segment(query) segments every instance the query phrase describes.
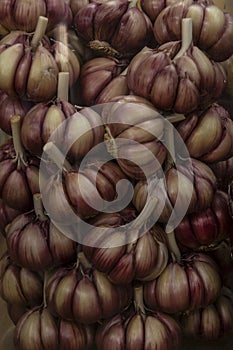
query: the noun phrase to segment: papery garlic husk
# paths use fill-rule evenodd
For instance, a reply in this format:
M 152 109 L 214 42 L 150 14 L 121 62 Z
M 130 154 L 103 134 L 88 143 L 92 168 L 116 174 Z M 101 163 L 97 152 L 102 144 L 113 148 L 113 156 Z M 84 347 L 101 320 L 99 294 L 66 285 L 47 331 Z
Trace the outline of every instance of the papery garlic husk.
M 182 314 L 179 319 L 182 329 L 185 335 L 189 337 L 197 338 L 210 341 L 211 340 L 215 340 L 226 336 L 232 334 L 233 330 L 233 293 L 229 288 L 223 287 L 220 295 L 214 303 L 207 306 L 207 307 L 192 311 L 186 314 Z
M 33 107 L 27 112 L 23 121 L 21 131 L 21 135 L 22 143 L 25 148 L 29 152 L 34 155 L 40 156 L 43 151 L 43 147 L 50 138 L 52 134 L 59 126 L 63 122 L 69 117 L 75 113 L 76 111 L 75 107 L 67 101 L 57 99 L 49 102 L 42 102 L 37 104 Z
M 24 99 L 28 99 L 34 102 L 50 101 L 56 94 L 59 71 L 68 71 L 70 74 L 70 84 L 73 84 L 79 74 L 79 61 L 72 51 L 62 43 L 56 42 L 52 45 L 47 37 L 43 36 L 36 47 L 31 45 L 33 38 L 32 34 L 20 31 L 14 31 L 0 40 L 0 89 L 11 96 L 18 96 Z
M 20 99 L 17 97 L 8 96 L 5 92 L 1 91 L 0 94 L 0 127 L 6 134 L 11 135 L 11 127 L 10 120 L 13 115 L 20 115 L 21 117 L 21 122 L 29 109 L 32 107 L 32 103 L 28 101 L 24 101 Z
M 185 216 L 178 226 L 175 229 L 175 234 L 178 241 L 184 246 L 193 249 L 200 250 L 204 249 L 205 250 L 211 249 L 211 246 L 214 246 L 229 236 L 233 234 L 233 219 L 229 213 L 228 202 L 228 197 L 226 193 L 218 190 L 215 194 L 212 202 L 211 207 L 201 212 L 195 212 Z
M 29 2 L 24 0 L 8 0 L 0 3 L 0 24 L 5 28 L 10 31 L 15 30 L 20 30 L 29 32 L 33 32 L 36 28 L 37 22 L 39 16 L 43 16 L 48 17 L 48 29 L 50 29 L 58 24 L 62 22 L 67 24 L 67 25 L 71 24 L 72 16 L 71 9 L 68 2 L 64 0 L 59 0 L 55 2 L 52 0 L 42 0 L 38 1 L 34 0 Z
M 231 157 L 227 159 L 227 160 L 209 164 L 210 167 L 214 173 L 217 179 L 217 184 L 219 189 L 226 192 L 228 191 L 228 186 L 233 180 L 233 157 Z
M 221 276 L 223 281 L 223 285 L 231 289 L 233 289 L 233 262 L 231 248 L 228 240 L 224 240 L 226 241 L 223 241 L 217 246 L 213 249 L 205 253 L 207 254 L 215 261 L 219 268 Z
M 120 238 L 122 234 L 121 230 L 121 226 L 131 221 L 135 216 L 129 218 L 127 210 L 127 216 L 125 219 L 123 210 L 122 212 L 113 214 L 100 214 L 88 222 L 92 224 L 91 225 L 108 228 L 105 234 L 99 235 L 98 230 L 94 227 L 87 233 L 84 239 L 83 250 L 84 253 L 95 268 L 107 274 L 108 278 L 113 282 L 117 284 L 126 284 L 131 282 L 136 279 L 141 281 L 152 280 L 158 276 L 163 271 L 167 264 L 168 260 L 168 250 L 165 237 L 165 233 L 159 225 L 155 225 L 149 230 L 144 230 L 140 233 L 140 228 L 134 232 L 135 239 L 132 238 L 131 243 L 124 242 L 124 239 Z M 117 245 L 117 240 L 121 241 L 123 245 Z M 128 235 L 124 238 L 128 241 Z M 112 218 L 115 218 L 114 223 Z M 102 247 L 99 247 L 100 242 Z M 119 218 L 117 221 L 117 215 Z M 101 248 L 105 246 L 107 248 Z
M 157 110 L 141 103 L 119 101 L 106 106 L 102 111 L 103 120 L 106 126 L 107 135 L 106 138 L 108 151 L 115 156 L 120 167 L 126 174 L 135 179 L 141 179 L 156 173 L 160 169 L 166 157 L 167 153 L 166 147 L 164 145 L 160 140 L 164 135 L 165 127 L 163 119 Z
M 81 8 L 74 17 L 74 23 L 78 36 L 88 43 L 92 49 L 102 52 L 103 54 L 117 57 L 132 56 L 146 45 L 149 45 L 153 39 L 153 31 L 152 24 L 148 16 L 137 7 L 136 6 L 136 1 L 131 3 L 125 0 L 115 0 L 117 1 L 92 2 Z
M 181 341 L 181 330 L 178 324 L 171 316 L 158 312 L 153 312 L 145 310 L 143 302 L 143 293 L 142 286 L 135 287 L 134 302 L 132 307 L 127 309 L 122 313 L 104 322 L 98 326 L 96 334 L 96 344 L 98 350 L 106 350 L 111 348 L 125 350 L 131 350 L 136 349 L 145 350 L 156 349 L 161 350 L 178 349 Z
M 187 1 L 179 1 L 162 10 L 154 22 L 154 34 L 157 41 L 161 44 L 173 40 L 179 40 L 181 37 L 181 32 L 180 23 L 183 18 L 191 18 L 193 23 L 193 38 L 194 44 L 204 51 L 215 61 L 223 61 L 230 57 L 233 53 L 233 49 L 231 43 L 233 39 L 233 17 L 228 13 L 217 6 L 211 1 Z
M 96 104 L 103 103 L 111 101 L 111 98 L 116 96 L 123 95 L 127 95 L 129 92 L 126 79 L 126 75 L 120 75 L 127 66 L 127 61 L 123 60 L 117 60 L 116 58 L 108 57 L 98 57 L 90 60 L 83 65 L 81 69 L 80 76 L 80 84 L 79 88 L 83 104 L 89 106 Z
M 183 139 L 191 157 L 199 159 L 207 163 L 213 163 L 225 160 L 233 156 L 233 145 L 232 141 L 233 137 L 233 122 L 231 119 L 230 115 L 225 108 L 217 104 L 213 104 L 204 111 L 199 113 L 197 112 L 190 115 L 183 121 L 178 124 L 177 129 Z M 208 132 L 208 138 L 205 136 Z
M 18 211 L 23 212 L 33 209 L 33 200 L 32 198 L 33 194 L 39 192 L 39 159 L 30 156 L 25 154 L 25 160 L 24 156 L 17 154 L 17 150 L 15 150 L 12 138 L 3 144 L 0 148 L 0 196 L 3 201 L 5 205 Z
M 113 161 L 109 161 L 104 164 L 99 164 L 97 161 L 87 164 L 82 170 L 71 170 L 64 172 L 63 176 L 61 177 L 56 174 L 51 176 L 43 187 L 42 190 L 42 195 L 46 200 L 46 210 L 55 222 L 69 225 L 77 221 L 78 218 L 85 219 L 89 218 L 111 207 L 111 202 L 117 200 L 118 194 L 116 187 L 119 180 L 126 180 L 128 181 L 123 181 L 121 200 L 127 195 L 131 183 L 118 165 Z
M 182 257 L 180 263 L 174 261 L 167 265 L 165 269 L 158 278 L 153 281 L 149 282 L 144 285 L 144 297 L 145 305 L 152 310 L 159 310 L 173 314 L 190 310 L 193 310 L 201 307 L 205 307 L 215 301 L 219 295 L 222 285 L 222 281 L 220 276 L 218 267 L 214 261 L 210 257 L 203 253 L 189 253 L 188 255 Z
M 19 265 L 32 270 L 43 270 L 55 266 L 69 263 L 75 260 L 76 256 L 76 242 L 73 241 L 60 231 L 57 228 L 50 220 L 48 217 L 41 219 L 34 210 L 27 213 L 17 216 L 9 226 L 8 225 L 6 240 L 9 255 L 14 262 Z
M 204 108 L 217 99 L 222 94 L 226 79 L 226 73 L 219 63 L 210 60 L 198 47 L 191 45 L 182 55 L 176 56 L 180 50 L 181 42 L 168 42 L 156 49 L 145 47 L 142 51 L 135 55 L 128 66 L 127 75 L 127 81 L 129 89 L 136 95 L 142 96 L 152 102 L 156 108 L 166 111 L 172 111 L 185 114 L 192 112 L 200 107 Z
M 6 228 L 9 223 L 17 216 L 22 213 L 18 210 L 16 210 L 7 206 L 1 198 L 0 200 L 0 231 L 5 237 L 6 235 Z
M 177 0 L 140 0 L 138 1 L 139 5 L 142 9 L 148 16 L 151 20 L 153 24 L 155 20 L 162 10 L 168 6 L 169 6 L 177 2 Z M 191 4 L 193 0 L 189 0 L 189 1 Z
M 14 339 L 15 345 L 18 350 L 28 350 L 34 347 L 37 349 L 41 349 L 62 350 L 67 349 L 74 350 L 78 349 L 83 350 L 89 350 L 93 349 L 94 343 L 95 327 L 91 325 L 85 325 L 65 321 L 61 319 L 57 319 L 51 315 L 47 308 L 34 308 L 23 315 L 19 320 L 16 326 L 14 334 Z
M 46 298 L 49 310 L 55 315 L 65 319 L 86 324 L 92 324 L 102 319 L 106 319 L 112 317 L 123 310 L 130 303 L 132 291 L 131 285 L 115 285 L 109 281 L 106 275 L 96 269 L 92 269 L 85 267 L 79 262 L 79 266 L 61 268 L 54 271 L 48 281 L 46 289 Z
M 22 268 L 14 264 L 11 260 L 7 252 L 0 258 L 0 295 L 7 303 L 21 307 L 27 308 L 39 305 L 43 302 L 43 278 L 39 272 L 35 271 L 31 271 L 25 268 Z

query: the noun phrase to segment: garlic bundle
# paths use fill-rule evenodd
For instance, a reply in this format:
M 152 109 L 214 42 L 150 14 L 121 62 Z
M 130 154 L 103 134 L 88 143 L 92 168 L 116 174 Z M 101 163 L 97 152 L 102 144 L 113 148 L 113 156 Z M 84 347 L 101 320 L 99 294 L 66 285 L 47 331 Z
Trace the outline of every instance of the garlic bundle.
M 34 155 L 40 156 L 43 152 L 43 148 L 57 128 L 69 117 L 73 115 L 76 111 L 76 109 L 72 104 L 68 102 L 69 88 L 69 73 L 59 72 L 58 78 L 57 97 L 51 101 L 38 103 L 27 112 L 23 120 L 21 130 L 21 139 L 23 145 L 27 151 Z
M 134 289 L 134 305 L 123 313 L 116 316 L 98 326 L 96 336 L 97 350 L 108 350 L 112 348 L 123 350 L 132 350 L 136 349 L 145 350 L 155 349 L 160 350 L 175 350 L 179 348 L 181 341 L 181 330 L 179 324 L 172 318 L 168 315 L 160 312 L 153 312 L 145 310 L 142 293 L 142 286 L 136 287 Z
M 229 58 L 233 53 L 232 41 L 233 39 L 233 18 L 228 12 L 224 11 L 214 4 L 212 0 L 201 0 L 195 1 L 186 0 L 182 1 L 178 1 L 162 10 L 154 22 L 154 33 L 156 39 L 160 44 L 174 40 L 179 40 L 181 37 L 181 26 L 180 24 L 183 18 L 191 18 L 193 25 L 193 40 L 194 44 L 207 53 L 210 58 L 216 61 L 223 61 Z
M 61 42 L 56 42 L 52 45 L 49 40 L 44 34 L 47 23 L 47 18 L 41 16 L 38 22 L 38 28 L 33 35 L 22 31 L 13 31 L 0 40 L 0 89 L 12 96 L 18 95 L 22 98 L 29 99 L 34 102 L 47 101 L 55 96 L 57 87 L 58 75 L 59 71 L 68 71 L 70 74 L 70 85 L 76 81 L 79 75 L 80 67 L 79 61 L 73 52 Z
M 74 261 L 76 254 L 76 243 L 70 239 L 64 234 L 57 229 L 57 228 L 44 213 L 41 200 L 40 195 L 36 194 L 34 196 L 34 210 L 17 216 L 8 227 L 7 231 L 6 240 L 9 254 L 11 258 L 16 264 L 34 270 L 43 270 L 58 265 L 62 265 Z
M 202 253 L 190 253 L 186 256 L 182 257 L 180 262 L 174 261 L 169 263 L 163 272 L 153 281 L 149 282 L 144 285 L 144 297 L 145 305 L 150 309 L 155 311 L 160 310 L 171 314 L 181 312 L 197 309 L 198 308 L 207 306 L 215 301 L 220 294 L 222 283 L 218 268 L 215 262 L 208 256 Z
M 181 43 L 178 41 L 166 43 L 155 50 L 147 47 L 133 57 L 128 67 L 127 76 L 128 88 L 135 94 L 144 97 L 153 103 L 155 107 L 161 110 L 170 111 L 172 110 L 178 113 L 188 114 L 198 108 L 207 106 L 211 101 L 215 101 L 223 92 L 226 76 L 224 69 L 219 63 L 212 61 L 197 47 L 192 45 L 189 40 L 185 51 L 181 50 Z M 188 27 L 184 27 L 183 32 L 188 31 Z
M 142 103 L 133 102 L 124 102 L 124 100 L 119 100 L 103 108 L 102 116 L 104 124 L 106 125 L 106 139 L 108 152 L 115 156 L 119 165 L 124 172 L 129 176 L 136 179 L 141 179 L 156 173 L 161 167 L 166 157 L 167 151 L 165 145 L 160 141 L 163 137 L 165 128 L 164 121 L 158 111 L 154 108 Z
M 207 306 L 207 307 L 192 311 L 190 313 L 181 315 L 179 320 L 183 331 L 185 335 L 194 338 L 198 338 L 206 340 L 215 340 L 224 336 L 229 335 L 233 332 L 233 294 L 231 290 L 225 287 L 223 287 L 220 295 L 214 303 Z
M 86 256 L 95 268 L 107 274 L 110 280 L 117 284 L 125 284 L 137 280 L 147 281 L 155 278 L 163 271 L 167 264 L 168 260 L 168 249 L 166 244 L 165 233 L 159 225 L 154 225 L 149 231 L 145 228 L 140 230 L 140 227 L 135 228 L 134 234 L 136 239 L 129 243 L 116 246 L 117 239 L 121 234 L 121 226 L 126 223 L 129 219 L 127 210 L 127 220 L 124 216 L 124 209 L 121 213 L 111 214 L 100 214 L 88 222 L 95 226 L 107 228 L 105 235 L 98 235 L 98 231 L 95 227 L 88 232 L 84 238 L 83 251 Z M 126 231 L 130 236 L 130 229 Z M 114 245 L 111 249 L 111 240 Z M 113 224 L 113 217 L 115 219 Z M 119 229 L 117 233 L 117 226 Z M 101 247 L 99 246 L 101 241 Z
M 73 350 L 79 349 L 82 350 L 92 350 L 94 343 L 95 328 L 91 325 L 84 326 L 80 324 L 65 321 L 61 319 L 57 319 L 51 315 L 47 308 L 35 308 L 25 313 L 18 321 L 14 333 L 14 341 L 15 345 L 18 350 L 30 350 L 32 345 L 37 349 L 66 350 L 66 349 Z
M 179 215 L 179 213 L 183 212 L 187 214 L 194 212 L 200 212 L 210 207 L 214 197 L 217 187 L 217 180 L 212 170 L 205 163 L 193 158 L 176 165 L 172 164 L 165 172 L 164 181 L 154 181 L 154 186 L 152 183 L 151 195 L 152 195 L 164 202 L 164 206 L 158 220 L 160 222 L 166 223 L 168 220 L 173 210 Z M 146 180 L 139 180 L 134 187 L 134 194 L 132 202 L 137 210 L 141 211 L 147 202 L 148 188 L 148 184 Z M 157 208 L 155 207 L 154 215 L 157 215 Z
M 131 56 L 137 52 L 145 46 L 150 44 L 153 39 L 153 31 L 152 24 L 148 16 L 136 6 L 136 1 L 118 0 L 110 1 L 92 2 L 83 7 L 79 10 L 74 18 L 74 23 L 78 36 L 83 39 L 91 48 L 104 53 L 105 54 L 117 57 L 127 56 Z
M 20 116 L 15 115 L 11 119 L 11 123 L 13 139 L 6 141 L 0 148 L 0 197 L 8 207 L 12 208 L 21 212 L 27 211 L 33 208 L 33 194 L 39 192 L 39 160 L 28 155 L 28 153 L 23 149 L 20 136 Z
M 126 79 L 126 72 L 125 75 L 123 71 L 127 66 L 127 61 L 123 60 L 117 60 L 116 58 L 108 57 L 100 57 L 98 58 L 94 58 L 85 63 L 82 67 L 80 73 L 80 84 L 79 88 L 83 104 L 89 106 L 102 103 L 109 102 L 113 97 L 121 95 L 127 95 L 129 92 Z
M 91 268 L 83 257 L 82 253 L 79 253 L 76 266 L 60 268 L 53 272 L 48 281 L 46 288 L 46 298 L 49 310 L 55 315 L 65 319 L 86 324 L 92 324 L 102 319 L 106 319 L 111 317 L 122 311 L 129 304 L 131 300 L 132 289 L 131 285 L 114 285 L 104 274 L 97 270 Z
M 175 229 L 175 234 L 177 239 L 183 246 L 188 247 L 192 249 L 206 249 L 210 248 L 233 234 L 233 220 L 229 213 L 228 204 L 228 198 L 226 193 L 218 190 L 215 194 L 212 202 L 210 207 L 203 211 L 199 212 L 195 212 L 185 216 L 179 225 Z

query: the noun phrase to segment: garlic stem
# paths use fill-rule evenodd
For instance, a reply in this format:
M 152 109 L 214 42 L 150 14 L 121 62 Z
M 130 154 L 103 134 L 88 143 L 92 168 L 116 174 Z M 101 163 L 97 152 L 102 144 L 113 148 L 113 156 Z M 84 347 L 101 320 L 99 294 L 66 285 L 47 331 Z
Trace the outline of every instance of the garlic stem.
M 56 35 L 56 37 L 55 35 L 57 41 L 61 42 L 66 46 L 68 47 L 68 37 L 67 26 L 64 24 L 59 24 L 57 28 Z
M 192 19 L 190 18 L 186 18 L 182 19 L 182 42 L 180 51 L 177 54 L 174 58 L 174 60 L 181 56 L 187 51 L 191 44 L 193 39 L 192 34 Z
M 128 66 L 121 72 L 120 76 L 126 76 L 127 75 L 128 67 L 130 66 Z
M 77 257 L 77 261 L 78 265 L 79 263 L 87 269 L 92 267 L 91 263 L 90 263 L 86 257 L 83 252 L 79 252 Z
M 115 140 L 111 133 L 110 127 L 106 126 L 105 127 L 106 132 L 104 137 L 106 146 L 108 153 L 112 155 L 114 159 L 115 158 L 118 158 L 118 148 Z
M 57 98 L 61 101 L 67 101 L 68 103 L 69 97 L 69 72 L 60 72 L 58 76 L 58 83 L 57 94 Z
M 47 283 L 49 278 L 49 271 L 44 271 L 44 276 L 43 291 L 43 307 L 45 308 L 47 307 L 46 292 Z
M 48 217 L 44 214 L 44 210 L 42 201 L 42 197 L 40 193 L 37 193 L 33 195 L 33 199 L 34 209 L 37 217 L 40 221 L 44 221 L 48 219 Z
M 138 0 L 130 0 L 130 3 L 128 8 L 131 8 L 137 6 L 137 4 Z
M 176 154 L 175 150 L 174 135 L 174 129 L 172 124 L 168 121 L 165 126 L 165 132 L 166 146 L 169 153 L 168 154 L 165 163 L 165 172 L 169 170 L 175 162 Z
M 49 142 L 44 145 L 43 150 L 57 166 L 60 170 L 66 171 L 70 171 L 72 170 L 72 166 L 70 164 L 65 158 L 63 154 L 53 142 Z
M 21 141 L 21 117 L 18 115 L 14 115 L 13 117 L 12 115 L 10 122 L 11 122 L 11 126 L 13 141 L 15 151 L 16 155 L 19 159 L 24 160 L 25 156 L 25 152 Z
M 179 247 L 178 247 L 174 231 L 170 231 L 172 232 L 167 233 L 167 240 L 169 251 L 174 255 L 177 262 L 179 263 L 181 259 L 181 253 Z
M 186 119 L 184 114 L 177 114 L 179 113 L 175 114 L 169 115 L 166 117 L 166 121 L 167 119 L 170 123 L 174 123 L 182 121 Z
M 39 16 L 39 17 L 36 28 L 31 41 L 31 45 L 33 49 L 36 49 L 38 46 L 46 31 L 48 22 L 48 18 L 47 18 L 43 16 Z
M 146 315 L 145 307 L 144 305 L 143 290 L 143 286 L 141 285 L 139 286 L 134 287 L 134 304 L 136 311 L 141 311 L 143 315 Z

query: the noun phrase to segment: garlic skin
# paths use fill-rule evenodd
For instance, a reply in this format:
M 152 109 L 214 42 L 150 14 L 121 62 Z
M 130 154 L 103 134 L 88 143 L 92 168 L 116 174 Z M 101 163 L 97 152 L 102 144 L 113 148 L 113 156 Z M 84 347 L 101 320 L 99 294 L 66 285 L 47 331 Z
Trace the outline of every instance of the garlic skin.
M 13 209 L 20 212 L 25 212 L 33 208 L 33 194 L 39 192 L 39 160 L 35 158 L 27 156 L 23 160 L 23 156 L 18 154 L 14 147 L 12 139 L 10 139 L 3 144 L 0 148 L 0 193 L 0 197 L 4 202 L 4 204 Z
M 222 285 L 222 283 L 218 268 L 215 262 L 208 256 L 202 253 L 191 253 L 185 257 L 182 258 L 181 263 L 171 262 L 160 275 L 157 279 L 144 285 L 144 297 L 145 305 L 152 310 L 161 310 L 161 311 L 173 314 L 192 310 L 209 305 L 215 301 L 219 295 Z
M 7 206 L 1 198 L 0 201 L 0 231 L 3 235 L 5 238 L 6 234 L 6 229 L 8 224 L 17 216 L 22 213 L 19 211 L 14 209 Z
M 202 339 L 212 341 L 226 336 L 231 334 L 233 330 L 233 294 L 231 290 L 223 286 L 221 293 L 217 299 L 214 303 L 207 306 L 207 307 L 195 310 L 187 314 L 181 314 L 179 320 L 183 331 L 185 335 L 189 337 Z
M 216 245 L 231 235 L 233 224 L 232 218 L 229 213 L 228 206 L 228 197 L 226 193 L 218 190 L 215 194 L 212 202 L 211 207 L 201 212 L 195 212 L 188 215 L 184 217 L 180 224 L 176 227 L 175 232 L 176 237 L 178 241 L 184 246 L 196 250 L 200 250 L 204 249 L 208 250 L 208 247 L 214 246 Z
M 39 272 L 35 271 L 31 271 L 25 268 L 22 268 L 14 264 L 7 253 L 5 253 L 0 260 L 0 294 L 3 299 L 8 303 L 17 307 L 26 308 L 37 306 L 41 304 L 43 300 L 43 278 Z
M 216 61 L 223 61 L 229 58 L 233 53 L 233 49 L 231 43 L 233 39 L 233 17 L 228 13 L 222 10 L 211 1 L 197 1 L 199 2 L 191 1 L 178 1 L 162 10 L 154 22 L 154 34 L 157 41 L 161 44 L 169 41 L 181 39 L 181 32 L 180 23 L 183 18 L 191 18 L 193 23 L 193 39 L 194 45 L 198 46 L 201 50 L 205 51 L 210 58 Z M 177 18 L 174 22 L 173 18 Z
M 68 2 L 64 0 L 52 1 L 54 0 L 33 0 L 29 2 L 25 0 L 8 0 L 0 3 L 0 23 L 5 29 L 9 31 L 16 30 L 20 30 L 29 32 L 33 32 L 35 30 L 37 22 L 39 16 L 43 16 L 48 17 L 48 29 L 50 29 L 58 24 L 62 22 L 67 24 L 67 25 L 71 24 L 72 17 L 72 13 Z
M 139 6 L 141 6 L 142 10 L 146 13 L 153 23 L 154 23 L 157 17 L 163 9 L 177 2 L 177 0 L 140 0 L 139 2 Z M 192 4 L 192 0 L 186 0 L 188 1 Z
M 95 269 L 86 268 L 79 264 L 79 267 L 62 268 L 55 270 L 49 279 L 46 288 L 46 298 L 49 310 L 55 315 L 63 318 L 66 320 L 72 320 L 76 322 L 80 322 L 86 324 L 92 324 L 102 319 L 107 319 L 122 311 L 130 302 L 132 292 L 131 285 L 113 285 L 104 274 Z
M 22 143 L 25 149 L 29 152 L 34 155 L 41 156 L 43 151 L 43 147 L 50 138 L 52 134 L 59 126 L 59 125 L 76 112 L 76 110 L 74 106 L 68 102 L 57 100 L 45 103 L 43 102 L 37 104 L 28 111 L 22 123 L 21 134 Z
M 203 112 L 188 115 L 186 119 L 178 124 L 177 129 L 184 141 L 191 157 L 199 159 L 207 163 L 214 163 L 226 160 L 233 156 L 233 146 L 231 141 L 233 137 L 233 122 L 227 110 L 218 104 L 213 104 Z M 208 138 L 205 137 L 208 131 Z
M 91 59 L 82 66 L 80 74 L 80 84 L 79 88 L 81 96 L 82 102 L 84 105 L 89 106 L 101 103 L 109 102 L 113 97 L 121 95 L 127 95 L 129 92 L 126 79 L 126 75 L 120 75 L 127 66 L 127 61 L 123 60 L 117 60 L 116 58 L 108 57 L 99 57 Z
M 228 191 L 228 186 L 233 180 L 233 157 L 231 157 L 226 160 L 208 164 L 214 173 L 217 179 L 217 184 L 219 189 L 226 192 Z
M 32 107 L 32 103 L 29 101 L 24 101 L 18 98 L 19 97 L 14 97 L 7 95 L 8 94 L 0 90 L 0 127 L 6 134 L 11 135 L 11 127 L 10 120 L 13 115 L 20 115 L 21 117 L 21 123 L 28 110 Z
M 183 114 L 187 114 L 197 109 L 201 106 L 203 108 L 209 105 L 212 101 L 217 99 L 222 94 L 226 80 L 226 73 L 220 64 L 209 59 L 206 54 L 197 47 L 192 45 L 180 56 L 176 58 L 176 54 L 180 51 L 181 41 L 175 41 L 169 42 L 154 49 L 147 47 L 133 57 L 128 67 L 127 76 L 127 81 L 129 89 L 135 94 L 145 98 L 152 102 L 155 107 L 163 111 L 172 111 Z

